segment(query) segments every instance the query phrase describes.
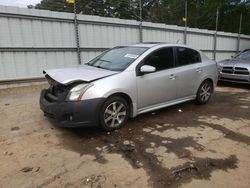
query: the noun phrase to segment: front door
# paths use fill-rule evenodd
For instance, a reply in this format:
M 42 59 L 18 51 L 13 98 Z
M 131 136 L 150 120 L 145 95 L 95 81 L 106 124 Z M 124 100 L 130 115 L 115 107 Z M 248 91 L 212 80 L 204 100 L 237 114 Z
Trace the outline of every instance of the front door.
M 146 57 L 143 62 L 139 64 L 139 69 L 143 65 L 148 65 L 152 66 L 156 68 L 155 72 L 142 75 L 137 75 L 137 85 L 138 109 L 141 110 L 148 108 L 146 107 L 151 107 L 158 104 L 167 102 L 176 98 L 176 78 L 174 65 L 174 61 L 173 48 L 163 48 L 153 52 Z

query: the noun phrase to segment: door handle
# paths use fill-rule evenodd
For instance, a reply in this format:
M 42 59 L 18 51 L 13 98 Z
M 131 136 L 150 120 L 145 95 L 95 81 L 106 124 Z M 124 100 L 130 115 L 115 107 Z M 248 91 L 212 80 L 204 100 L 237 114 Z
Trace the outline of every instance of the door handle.
M 202 72 L 203 71 L 202 68 L 198 68 L 197 67 L 196 72 Z
M 177 75 L 171 74 L 169 77 L 170 80 L 175 80 L 176 76 Z

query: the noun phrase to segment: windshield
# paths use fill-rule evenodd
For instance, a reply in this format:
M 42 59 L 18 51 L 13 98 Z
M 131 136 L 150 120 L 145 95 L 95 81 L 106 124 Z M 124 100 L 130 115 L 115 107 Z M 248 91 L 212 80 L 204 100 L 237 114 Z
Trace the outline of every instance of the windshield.
M 245 51 L 236 56 L 236 58 L 248 60 L 250 60 L 250 50 L 246 50 L 248 51 Z
M 122 71 L 124 70 L 132 63 L 143 53 L 149 48 L 137 47 L 133 47 L 129 46 L 131 47 L 117 47 L 107 51 L 98 56 L 89 62 L 88 61 L 87 65 L 105 69 L 115 71 Z

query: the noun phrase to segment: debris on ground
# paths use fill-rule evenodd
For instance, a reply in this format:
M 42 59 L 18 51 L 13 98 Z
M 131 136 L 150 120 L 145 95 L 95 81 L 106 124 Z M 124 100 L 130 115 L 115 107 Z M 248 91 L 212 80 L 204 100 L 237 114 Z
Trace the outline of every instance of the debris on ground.
M 26 172 L 24 173 L 29 172 L 33 170 L 33 167 L 25 167 L 23 168 L 19 171 Z
M 40 170 L 40 167 L 36 167 L 34 171 L 37 172 Z
M 240 106 L 240 108 L 244 109 L 248 109 L 250 107 L 248 106 Z
M 131 143 L 127 140 L 126 140 L 122 143 L 125 145 L 129 145 Z
M 156 144 L 154 142 L 150 142 L 151 147 L 155 147 Z
M 124 142 L 125 142 L 123 146 L 122 145 L 122 150 L 126 152 L 133 152 L 135 150 L 135 146 L 134 143 L 128 142 L 128 144 L 125 140 Z
M 140 168 L 143 167 L 143 163 L 139 161 L 135 161 L 137 162 L 135 164 L 136 168 Z
M 103 185 L 106 180 L 106 177 L 103 175 L 90 175 L 92 176 L 88 176 L 84 178 L 83 178 L 82 182 L 83 180 L 84 185 L 88 185 L 92 188 L 98 188 L 102 187 L 102 183 Z
M 195 165 L 194 167 L 194 164 L 191 164 L 187 165 L 187 166 L 173 171 L 172 174 L 176 176 L 181 177 L 181 174 L 185 172 L 198 171 L 198 169 Z
M 188 158 L 189 157 L 189 153 L 183 153 L 178 157 L 181 158 Z
M 13 127 L 12 126 L 11 131 L 16 131 L 20 129 L 20 127 Z
M 205 146 L 200 145 L 196 145 L 195 148 L 199 151 L 203 151 L 205 148 Z
M 97 152 L 98 151 L 99 151 L 103 150 L 99 147 L 96 147 Z
M 45 139 L 46 138 L 50 137 L 50 134 L 46 133 L 47 134 L 44 134 Z
M 13 155 L 13 152 L 10 152 L 6 151 L 5 150 L 4 155 L 9 155 L 9 156 Z
M 108 153 L 110 150 L 111 149 L 107 146 L 103 146 L 102 149 L 103 154 L 104 153 Z

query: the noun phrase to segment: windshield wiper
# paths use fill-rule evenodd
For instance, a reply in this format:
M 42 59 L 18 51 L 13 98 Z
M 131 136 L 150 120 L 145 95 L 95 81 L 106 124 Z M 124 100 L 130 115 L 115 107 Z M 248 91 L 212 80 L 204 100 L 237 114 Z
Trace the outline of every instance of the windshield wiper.
M 112 62 L 107 60 L 101 59 L 98 60 L 100 61 L 109 63 L 113 63 Z

